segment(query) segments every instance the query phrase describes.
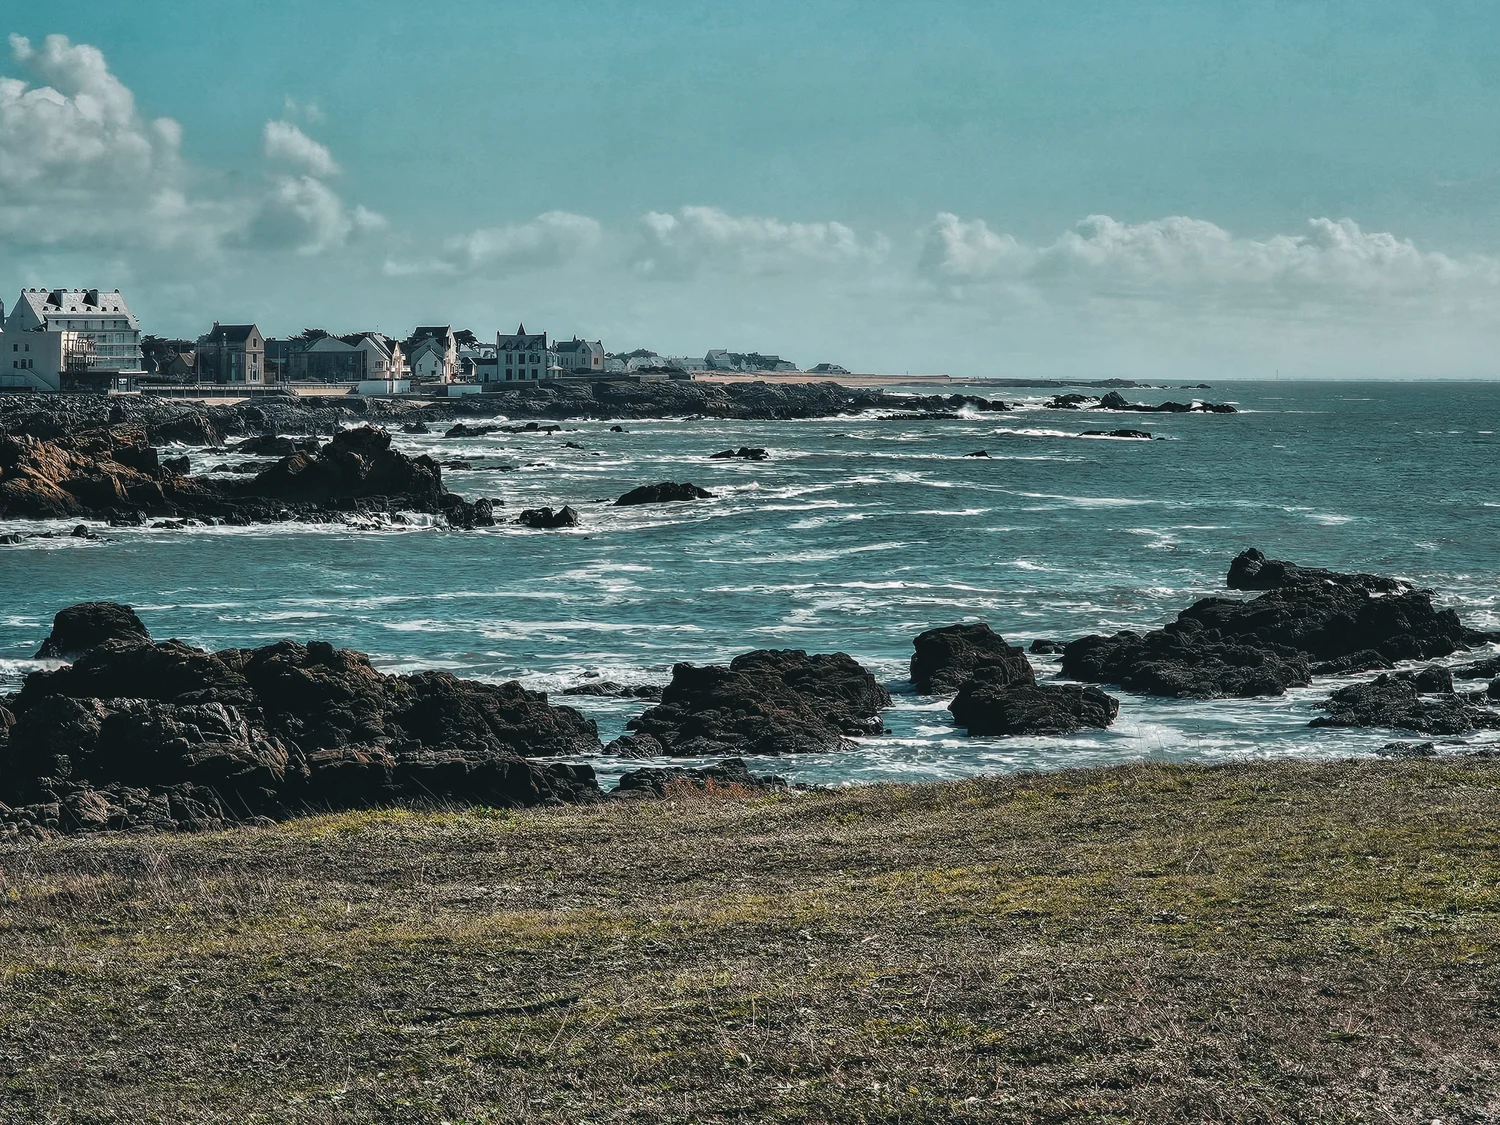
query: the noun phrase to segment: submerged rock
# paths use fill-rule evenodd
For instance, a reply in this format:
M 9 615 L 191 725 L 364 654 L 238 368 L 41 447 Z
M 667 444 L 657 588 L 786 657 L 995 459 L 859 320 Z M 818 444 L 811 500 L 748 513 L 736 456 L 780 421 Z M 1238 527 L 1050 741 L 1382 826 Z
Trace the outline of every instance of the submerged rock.
M 660 700 L 664 688 L 659 684 L 624 685 L 611 680 L 597 680 L 571 686 L 562 690 L 563 695 L 589 696 L 611 698 L 630 698 Z
M 763 461 L 768 460 L 770 455 L 765 448 L 742 446 L 737 449 L 727 449 L 709 455 L 711 459 L 737 459 L 757 461 Z
M 717 757 L 727 754 L 771 755 L 830 752 L 850 748 L 849 737 L 881 732 L 880 711 L 891 704 L 888 693 L 869 672 L 845 653 L 808 655 L 804 650 L 757 650 L 735 657 L 728 666 L 675 664 L 671 681 L 663 690 L 662 703 L 627 724 L 630 732 L 655 738 L 665 754 L 678 757 Z
M 995 670 L 1006 684 L 1030 684 L 1035 682 L 1034 673 L 1021 648 L 1010 645 L 986 623 L 980 622 L 931 629 L 920 634 L 913 642 L 915 651 L 910 661 L 910 679 L 916 690 L 923 694 L 940 694 L 956 691 L 981 670 Z
M 1097 437 L 1104 437 L 1137 440 L 1152 440 L 1153 435 L 1147 431 L 1132 429 L 1115 429 L 1113 430 L 1093 430 L 1083 431 L 1080 436 Z
M 615 506 L 624 506 L 678 502 L 686 502 L 715 497 L 713 493 L 690 483 L 663 482 L 653 485 L 641 486 L 626 493 L 615 501 Z
M 730 758 L 711 766 L 699 768 L 644 768 L 628 772 L 621 777 L 616 789 L 608 795 L 613 798 L 665 798 L 680 790 L 695 790 L 711 794 L 732 795 L 785 790 L 789 788 L 788 780 L 777 775 L 752 775 L 742 759 Z
M 594 722 L 512 682 L 495 685 L 460 679 L 442 671 L 393 676 L 374 671 L 365 655 L 318 642 L 209 653 L 181 643 L 134 636 L 104 640 L 58 671 L 32 673 L 4 705 L 10 721 L 0 725 L 0 803 L 14 807 L 69 801 L 92 812 L 61 828 L 211 826 L 261 817 L 283 818 L 310 809 L 355 808 L 394 802 L 454 801 L 516 807 L 547 802 L 597 799 L 599 792 L 589 767 L 534 763 L 530 758 L 598 754 L 600 747 Z

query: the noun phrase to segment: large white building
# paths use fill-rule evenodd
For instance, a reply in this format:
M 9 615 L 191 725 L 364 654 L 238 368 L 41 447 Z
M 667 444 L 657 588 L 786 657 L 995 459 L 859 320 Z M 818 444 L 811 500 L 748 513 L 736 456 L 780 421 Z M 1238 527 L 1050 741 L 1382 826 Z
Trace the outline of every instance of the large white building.
M 4 325 L 4 333 L 51 332 L 73 333 L 88 341 L 92 349 L 91 371 L 124 373 L 142 371 L 141 333 L 139 320 L 129 310 L 119 290 L 24 289 Z
M 91 344 L 80 334 L 75 332 L 33 330 L 21 332 L 0 332 L 0 388 L 56 393 L 62 390 L 65 376 L 80 374 L 88 370 L 92 357 Z

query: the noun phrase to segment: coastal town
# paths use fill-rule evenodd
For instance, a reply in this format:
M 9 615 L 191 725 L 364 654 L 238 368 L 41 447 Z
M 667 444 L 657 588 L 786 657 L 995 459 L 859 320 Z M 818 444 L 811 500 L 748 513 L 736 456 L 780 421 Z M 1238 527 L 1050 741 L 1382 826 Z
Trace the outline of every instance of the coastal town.
M 450 325 L 415 326 L 403 339 L 378 331 L 332 332 L 313 327 L 285 337 L 267 337 L 256 323 L 215 323 L 195 339 L 165 338 L 147 333 L 120 290 L 23 288 L 8 313 L 0 301 L 0 392 L 142 392 L 184 397 L 282 393 L 452 397 L 500 389 L 508 384 L 614 377 L 645 379 L 690 379 L 697 375 L 798 372 L 804 369 L 776 354 L 709 349 L 704 356 L 664 355 L 643 347 L 621 353 L 607 352 L 602 341 L 530 331 L 520 322 L 514 332 L 495 331 L 492 338 Z M 850 373 L 840 364 L 823 362 L 804 370 L 811 374 L 833 377 Z

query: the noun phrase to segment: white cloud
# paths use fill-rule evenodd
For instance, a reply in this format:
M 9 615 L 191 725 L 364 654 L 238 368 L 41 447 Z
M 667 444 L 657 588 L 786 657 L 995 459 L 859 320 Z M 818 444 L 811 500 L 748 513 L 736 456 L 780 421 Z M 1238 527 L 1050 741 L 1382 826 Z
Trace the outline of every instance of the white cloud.
M 706 268 L 762 274 L 772 274 L 866 266 L 881 262 L 888 255 L 889 243 L 882 235 L 862 240 L 853 229 L 839 222 L 790 223 L 776 218 L 732 215 L 715 207 L 690 206 L 673 213 L 649 212 L 641 220 L 643 244 L 637 258 L 638 270 L 647 275 L 678 277 Z
M 385 218 L 361 206 L 349 209 L 335 191 L 315 176 L 283 176 L 274 182 L 249 224 L 245 239 L 249 245 L 267 249 L 288 248 L 303 254 L 317 254 L 342 246 L 356 233 L 381 229 L 387 224 Z
M 325 178 L 339 175 L 342 170 L 326 146 L 308 136 L 294 124 L 288 121 L 267 121 L 263 131 L 263 152 L 267 159 L 284 161 L 298 166 L 314 176 Z
M 1435 293 L 1460 286 L 1492 288 L 1500 284 L 1500 259 L 1478 255 L 1459 258 L 1418 248 L 1412 241 L 1387 233 L 1367 232 L 1351 219 L 1310 218 L 1301 234 L 1276 234 L 1262 239 L 1237 236 L 1209 221 L 1177 216 L 1130 225 L 1102 215 L 1090 216 L 1049 244 L 1027 246 L 1008 234 L 996 234 L 981 220 L 966 221 L 942 212 L 925 231 L 920 264 L 926 276 L 954 285 L 999 282 L 1053 292 L 1071 291 L 1083 295 L 1187 299 L 1232 296 L 1237 299 L 1328 300 Z
M 388 260 L 383 268 L 386 276 L 408 276 L 428 274 L 461 275 L 493 270 L 499 271 L 562 264 L 598 247 L 603 239 L 603 228 L 594 218 L 563 211 L 549 211 L 528 222 L 481 229 L 445 240 L 437 254 L 417 260 Z

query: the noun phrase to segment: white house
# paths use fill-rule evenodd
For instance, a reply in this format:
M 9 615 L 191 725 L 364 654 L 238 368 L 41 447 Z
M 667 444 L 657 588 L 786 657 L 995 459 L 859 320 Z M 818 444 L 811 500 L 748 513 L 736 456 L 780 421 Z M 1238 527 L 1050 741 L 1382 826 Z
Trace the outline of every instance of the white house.
M 557 365 L 565 375 L 603 374 L 604 370 L 605 351 L 600 340 L 592 341 L 580 340 L 575 336 L 571 341 L 556 341 L 553 346 L 553 350 L 557 356 Z
M 400 380 L 404 378 L 404 359 L 399 342 L 375 333 L 364 333 L 342 336 L 322 336 L 303 351 L 293 352 L 289 357 L 289 381 L 350 382 Z
M 29 331 L 0 332 L 0 388 L 57 393 L 61 390 L 65 374 L 87 372 L 93 357 L 92 345 L 82 333 L 34 329 Z
M 407 342 L 405 351 L 412 377 L 416 382 L 451 382 L 460 375 L 459 352 L 456 338 L 450 326 L 429 326 L 417 328 Z
M 546 333 L 529 334 L 521 323 L 516 334 L 497 334 L 497 362 L 493 380 L 501 382 L 541 380 L 549 377 L 548 369 L 557 365 L 557 356 L 548 346 Z
M 4 325 L 6 334 L 37 331 L 77 333 L 91 342 L 93 353 L 91 370 L 113 372 L 140 372 L 142 367 L 140 322 L 129 310 L 119 290 L 24 289 Z

